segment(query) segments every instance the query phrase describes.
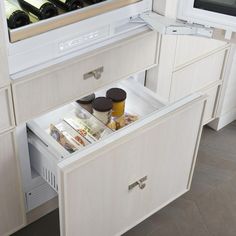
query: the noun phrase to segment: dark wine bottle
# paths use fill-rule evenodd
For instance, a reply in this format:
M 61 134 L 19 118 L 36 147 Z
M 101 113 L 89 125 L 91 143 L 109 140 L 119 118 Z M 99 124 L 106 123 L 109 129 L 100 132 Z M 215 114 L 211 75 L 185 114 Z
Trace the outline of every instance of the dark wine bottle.
M 6 0 L 4 2 L 5 6 L 5 10 L 7 21 L 8 27 L 11 29 L 13 29 L 21 27 L 26 25 L 30 23 L 30 21 L 29 17 L 26 12 L 23 11 L 20 7 L 13 3 Z
M 58 11 L 55 5 L 50 2 L 46 0 L 18 0 L 18 1 L 20 5 L 23 9 L 31 14 L 32 14 L 40 20 L 47 19 L 55 16 L 58 15 Z
M 81 0 L 48 0 L 53 3 L 59 8 L 65 11 L 71 11 L 79 9 L 83 7 L 83 4 Z

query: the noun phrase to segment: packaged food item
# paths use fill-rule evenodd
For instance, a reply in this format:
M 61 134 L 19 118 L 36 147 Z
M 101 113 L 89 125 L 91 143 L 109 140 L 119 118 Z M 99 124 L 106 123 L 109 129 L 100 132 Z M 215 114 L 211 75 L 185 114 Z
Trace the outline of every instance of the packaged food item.
M 91 128 L 86 125 L 82 120 L 74 116 L 72 117 L 64 118 L 65 122 L 68 124 L 73 128 L 84 138 L 89 142 L 92 143 L 96 142 L 99 139 L 94 136 L 92 130 L 91 132 Z
M 139 119 L 138 115 L 132 115 L 128 113 L 125 113 L 123 116 L 119 117 L 113 117 L 111 121 L 107 126 L 114 131 L 118 130 L 138 120 Z
M 139 118 L 139 116 L 138 115 L 134 115 L 127 113 L 125 115 L 125 126 L 126 126 L 138 120 Z
M 120 117 L 124 115 L 125 109 L 125 101 L 127 97 L 127 95 L 126 91 L 120 88 L 110 88 L 106 93 L 106 97 L 111 99 L 113 103 L 112 108 L 112 116 L 115 117 Z
M 90 113 L 92 114 L 93 113 L 92 102 L 93 102 L 95 98 L 95 94 L 93 94 L 95 93 L 91 94 L 76 101 L 78 104 Z
M 76 151 L 78 147 L 79 146 L 75 144 L 67 134 L 67 138 L 55 125 L 51 124 L 49 128 L 49 132 L 52 137 L 62 146 L 70 153 L 72 153 Z
M 112 105 L 112 100 L 108 98 L 104 97 L 99 97 L 95 99 L 92 104 L 93 108 L 93 115 L 98 119 L 105 124 L 107 124 L 109 123 L 111 119 Z
M 62 122 L 56 125 L 56 129 L 57 128 L 67 137 L 73 142 L 75 142 L 79 147 L 83 147 L 89 144 L 89 142 L 85 139 L 76 131 L 69 125 L 64 121 L 62 121 Z

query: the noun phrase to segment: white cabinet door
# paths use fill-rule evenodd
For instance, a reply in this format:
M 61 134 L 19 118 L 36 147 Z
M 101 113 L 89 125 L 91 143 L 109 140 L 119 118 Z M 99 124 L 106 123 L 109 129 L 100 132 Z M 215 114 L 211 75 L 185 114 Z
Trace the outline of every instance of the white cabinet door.
M 0 234 L 1 236 L 10 234 L 22 227 L 23 227 L 24 223 L 24 216 L 23 195 L 19 181 L 20 178 L 19 173 L 18 164 L 16 158 L 14 139 L 13 133 L 12 132 L 0 135 L 0 187 L 1 185 L 0 192 L 0 220 L 1 218 L 0 225 Z
M 7 35 L 5 35 L 5 30 L 6 22 L 4 8 L 3 10 L 0 3 L 0 36 L 1 34 L 0 41 L 0 55 L 1 59 L 0 66 L 0 88 L 10 83 L 10 80 L 8 70 L 8 62 L 6 58 L 7 58 L 7 51 L 6 46 L 7 46 L 5 38 L 9 36 Z
M 0 89 L 0 109 L 1 113 L 0 118 L 0 133 L 1 133 L 10 129 L 14 127 L 15 123 L 14 119 L 13 108 L 12 100 L 11 91 L 10 87 L 5 87 L 7 88 Z
M 142 145 L 146 148 L 143 152 L 147 154 L 142 159 L 142 177 L 147 176 L 146 187 L 140 191 L 142 195 L 142 199 L 143 215 L 147 217 L 166 205 L 189 190 L 196 157 L 198 144 L 201 135 L 202 103 L 198 103 L 181 109 L 165 118 L 162 122 L 158 123 L 144 134 L 150 138 Z
M 63 161 L 58 164 L 60 222 L 61 220 L 61 236 L 97 236 L 97 235 L 108 236 L 119 235 L 135 225 L 146 217 L 165 204 L 178 196 L 188 190 L 195 161 L 196 152 L 201 131 L 205 101 L 204 97 L 196 97 L 184 102 L 180 101 L 173 105 L 171 110 L 165 109 L 158 111 L 141 121 L 128 127 L 118 134 L 109 139 L 105 139 L 96 145 L 77 154 Z M 129 191 L 129 186 L 145 176 L 147 176 L 146 187 L 142 190 L 137 186 Z

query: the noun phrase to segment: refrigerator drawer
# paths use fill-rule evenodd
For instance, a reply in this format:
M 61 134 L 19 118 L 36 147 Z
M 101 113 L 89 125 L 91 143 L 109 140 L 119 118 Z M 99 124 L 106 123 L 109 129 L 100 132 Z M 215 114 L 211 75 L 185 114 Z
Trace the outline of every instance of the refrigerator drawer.
M 1 110 L 0 121 L 0 133 L 10 129 L 10 128 L 14 127 L 15 123 L 14 120 L 13 107 L 12 103 L 11 92 L 10 87 L 8 87 L 0 89 L 0 106 Z
M 198 146 L 202 128 L 203 115 L 205 106 L 205 96 L 196 94 L 172 104 L 167 105 L 162 103 L 145 88 L 131 80 L 126 80 L 112 86 L 123 88 L 127 92 L 126 111 L 130 114 L 137 114 L 138 120 L 115 132 L 105 128 L 99 121 L 95 119 L 96 127 L 100 126 L 99 130 L 104 130 L 103 134 L 97 141 L 71 153 L 49 135 L 47 129 L 51 123 L 57 124 L 63 120 L 68 120 L 67 114 L 82 114 L 77 109 L 75 104 L 70 104 L 27 123 L 29 130 L 29 145 L 31 145 L 31 157 L 33 166 L 53 188 L 58 192 L 59 200 L 61 235 L 73 236 L 80 235 L 86 236 L 99 235 L 109 236 L 114 235 L 120 235 L 136 224 L 188 190 L 190 186 Z M 107 88 L 98 92 L 99 95 L 104 94 Z
M 17 124 L 22 123 L 69 102 L 73 101 L 103 86 L 151 67 L 156 63 L 157 34 L 148 30 L 144 32 L 121 41 L 99 49 L 80 57 L 50 67 L 25 76 L 23 78 L 15 79 L 13 83 L 13 95 L 15 107 Z
M 227 50 L 224 49 L 205 58 L 183 68 L 174 72 L 172 78 L 172 85 L 171 89 L 170 96 L 171 101 L 175 101 L 187 95 L 191 92 L 195 92 L 199 90 L 203 89 L 212 84 L 218 81 L 222 80 L 222 72 L 225 61 L 225 58 L 227 54 Z

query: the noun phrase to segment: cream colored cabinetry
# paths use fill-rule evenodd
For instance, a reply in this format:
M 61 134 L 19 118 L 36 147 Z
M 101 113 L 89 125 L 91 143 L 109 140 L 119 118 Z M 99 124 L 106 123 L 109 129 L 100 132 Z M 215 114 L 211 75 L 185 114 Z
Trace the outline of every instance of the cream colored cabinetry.
M 0 59 L 1 57 L 0 66 L 0 88 L 6 85 L 10 84 L 9 74 L 8 67 L 7 52 L 6 45 L 6 40 L 8 36 L 9 35 L 6 35 L 5 27 L 6 25 L 5 15 L 4 8 L 3 10 L 0 4 Z
M 221 88 L 221 84 L 215 85 L 216 86 L 211 86 L 202 91 L 203 93 L 207 95 L 207 101 L 204 116 L 204 124 L 206 124 L 210 122 L 210 121 L 216 117 L 217 108 L 219 101 L 219 96 L 218 96 L 220 92 Z
M 147 75 L 147 86 L 167 101 L 175 101 L 187 95 L 197 91 L 200 91 L 209 95 L 207 110 L 206 116 L 204 119 L 206 124 L 217 117 L 218 99 L 223 96 L 222 89 L 226 81 L 225 78 L 225 66 L 227 63 L 230 45 L 225 42 L 216 40 L 192 36 L 185 36 L 163 35 L 160 44 L 159 59 L 159 63 L 158 67 L 151 69 Z M 153 7 L 154 11 L 171 18 L 177 18 L 178 0 L 156 0 Z
M 213 102 L 212 92 L 210 100 L 212 104 L 209 104 L 208 109 L 211 107 L 212 109 L 210 113 L 214 114 L 209 120 L 207 116 L 204 120 L 209 122 L 215 118 L 217 113 L 216 113 L 219 97 L 221 95 L 221 91 L 225 76 L 224 72 L 227 61 L 230 48 L 228 44 L 214 40 L 204 39 L 188 36 L 163 36 L 161 43 L 159 57 L 159 66 L 150 70 L 147 77 L 147 86 L 167 101 L 175 101 L 197 91 L 205 92 L 218 86 L 218 92 L 214 95 L 215 100 Z
M 24 216 L 23 195 L 20 183 L 20 179 L 18 166 L 18 162 L 16 158 L 16 154 L 14 136 L 14 132 L 4 133 L 0 134 L 0 220 L 0 236 L 8 235 L 12 233 L 20 228 L 24 226 Z
M 211 55 L 205 57 L 187 66 L 173 72 L 172 79 L 170 95 L 170 100 L 175 101 L 187 95 L 196 91 L 201 90 L 217 82 L 222 80 L 222 68 L 223 68 L 227 51 L 223 50 L 220 51 Z
M 140 124 L 124 131 L 114 138 L 101 143 L 96 147 L 76 155 L 58 164 L 59 182 L 59 204 L 61 224 L 61 234 L 69 236 L 84 235 L 82 236 L 100 235 L 107 236 L 120 235 L 167 204 L 187 191 L 190 187 L 202 126 L 202 119 L 205 103 L 202 98 L 185 104 L 163 115 L 158 111 Z M 143 179 L 146 186 L 139 186 L 136 182 Z
M 48 68 L 28 75 L 21 79 L 16 80 L 13 84 L 13 93 L 16 117 L 17 124 L 33 118 L 66 103 L 73 101 L 84 95 L 90 93 L 99 88 L 115 81 L 151 67 L 156 64 L 157 33 L 147 31 L 132 37 L 99 49 L 87 54 Z
M 0 133 L 4 131 L 8 130 L 14 127 L 14 118 L 12 100 L 11 91 L 10 87 L 6 87 L 1 89 L 0 90 L 0 107 L 1 111 L 0 122 Z

